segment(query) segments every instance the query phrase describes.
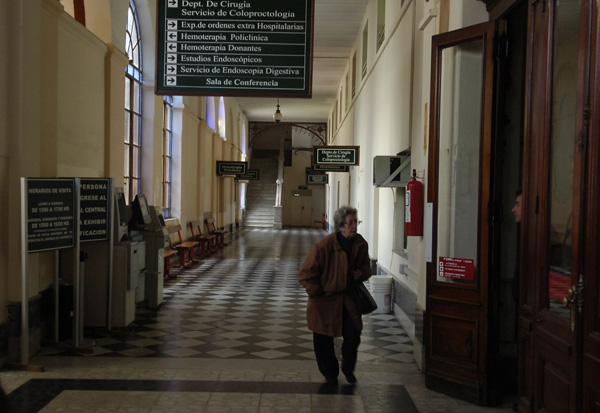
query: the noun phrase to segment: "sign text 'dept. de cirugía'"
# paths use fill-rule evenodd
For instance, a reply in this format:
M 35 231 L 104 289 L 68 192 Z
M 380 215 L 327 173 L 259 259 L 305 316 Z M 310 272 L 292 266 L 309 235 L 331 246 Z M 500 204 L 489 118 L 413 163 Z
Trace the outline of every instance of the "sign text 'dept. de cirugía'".
M 312 57 L 312 19 L 314 0 L 250 0 L 242 1 L 210 0 L 195 1 L 181 0 L 158 0 L 157 94 L 166 94 L 262 96 L 273 95 L 292 95 L 300 97 L 311 97 Z

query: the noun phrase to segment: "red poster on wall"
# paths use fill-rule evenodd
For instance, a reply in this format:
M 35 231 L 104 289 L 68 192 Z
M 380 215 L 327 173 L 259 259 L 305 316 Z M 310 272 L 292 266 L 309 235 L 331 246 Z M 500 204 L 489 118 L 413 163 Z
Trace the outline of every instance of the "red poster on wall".
M 442 277 L 459 279 L 466 280 L 474 280 L 474 260 L 470 259 L 446 257 L 439 257 L 439 276 Z

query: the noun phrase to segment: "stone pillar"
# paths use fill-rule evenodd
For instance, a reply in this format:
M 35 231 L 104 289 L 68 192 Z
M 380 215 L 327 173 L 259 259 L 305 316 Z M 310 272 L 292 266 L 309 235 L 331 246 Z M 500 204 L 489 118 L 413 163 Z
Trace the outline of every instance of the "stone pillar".
M 281 230 L 283 227 L 282 223 L 283 207 L 281 206 L 274 206 L 274 216 L 273 229 L 277 230 Z

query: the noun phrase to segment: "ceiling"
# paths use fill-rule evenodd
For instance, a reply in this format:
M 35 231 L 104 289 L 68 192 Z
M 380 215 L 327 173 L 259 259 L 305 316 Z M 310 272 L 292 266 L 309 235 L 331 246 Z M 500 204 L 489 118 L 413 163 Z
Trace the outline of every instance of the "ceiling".
M 283 115 L 283 122 L 327 122 L 329 113 L 335 102 L 339 86 L 344 75 L 353 46 L 357 36 L 361 29 L 361 23 L 370 0 L 315 0 L 313 68 L 312 98 L 308 99 L 290 98 L 280 98 L 280 109 Z M 276 109 L 277 99 L 272 97 L 267 98 L 237 97 L 236 100 L 250 121 L 273 121 L 273 115 Z

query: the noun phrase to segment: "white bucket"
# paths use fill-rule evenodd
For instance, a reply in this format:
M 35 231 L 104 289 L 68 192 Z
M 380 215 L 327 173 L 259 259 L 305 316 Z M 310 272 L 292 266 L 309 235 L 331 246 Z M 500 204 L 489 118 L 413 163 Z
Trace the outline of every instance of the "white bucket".
M 378 308 L 373 313 L 391 313 L 391 298 L 392 276 L 386 276 L 374 275 L 369 278 L 369 289 L 373 296 L 377 304 Z

